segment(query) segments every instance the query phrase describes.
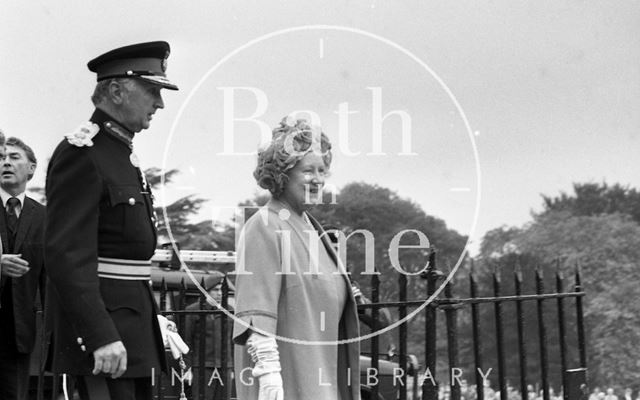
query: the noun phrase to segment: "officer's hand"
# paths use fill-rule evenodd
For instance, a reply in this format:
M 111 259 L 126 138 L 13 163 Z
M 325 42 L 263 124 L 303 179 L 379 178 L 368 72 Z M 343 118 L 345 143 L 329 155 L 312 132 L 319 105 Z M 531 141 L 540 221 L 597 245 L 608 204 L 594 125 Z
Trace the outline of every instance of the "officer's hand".
M 29 270 L 29 262 L 21 258 L 21 254 L 3 254 L 0 258 L 0 268 L 2 275 L 7 276 L 13 278 L 18 278 L 26 274 Z
M 111 374 L 111 377 L 115 379 L 123 375 L 127 368 L 127 353 L 122 341 L 117 341 L 103 346 L 97 349 L 93 352 L 94 358 L 94 368 L 92 372 L 95 375 L 102 373 Z

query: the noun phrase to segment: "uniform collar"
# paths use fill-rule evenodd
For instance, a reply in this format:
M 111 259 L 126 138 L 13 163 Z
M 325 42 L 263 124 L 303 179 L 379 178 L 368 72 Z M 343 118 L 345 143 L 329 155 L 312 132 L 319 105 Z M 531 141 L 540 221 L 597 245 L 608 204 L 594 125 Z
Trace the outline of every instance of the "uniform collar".
M 98 125 L 102 131 L 103 130 L 116 139 L 131 148 L 132 148 L 132 141 L 135 134 L 129 130 L 104 111 L 98 108 L 96 108 L 90 120 Z

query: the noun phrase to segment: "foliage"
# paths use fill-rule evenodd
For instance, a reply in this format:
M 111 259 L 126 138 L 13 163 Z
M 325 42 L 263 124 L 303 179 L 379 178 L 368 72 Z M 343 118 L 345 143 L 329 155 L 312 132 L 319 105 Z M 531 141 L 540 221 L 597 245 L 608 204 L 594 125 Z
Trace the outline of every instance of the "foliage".
M 203 221 L 196 223 L 191 222 L 192 218 L 197 215 L 202 206 L 207 200 L 194 195 L 188 195 L 177 200 L 165 207 L 155 207 L 155 211 L 158 216 L 158 231 L 161 241 L 170 242 L 169 229 L 173 238 L 182 249 L 197 250 L 233 250 L 235 241 L 231 227 L 224 225 L 214 225 L 212 221 Z M 162 181 L 162 170 L 158 168 L 151 168 L 144 171 L 146 178 L 153 190 L 157 191 Z M 179 171 L 174 169 L 164 172 L 164 181 L 167 185 Z
M 636 222 L 640 223 L 640 192 L 633 188 L 625 187 L 619 184 L 615 184 L 611 187 L 605 183 L 600 184 L 592 183 L 575 183 L 573 186 L 574 194 L 570 195 L 563 192 L 559 195 L 554 197 L 543 196 L 544 206 L 544 213 L 555 211 L 565 211 L 569 212 L 573 215 L 581 215 L 585 216 L 616 213 L 621 213 L 630 215 Z
M 545 207 L 544 211 L 534 216 L 532 222 L 520 228 L 499 228 L 488 233 L 483 240 L 479 261 L 479 274 L 487 276 L 492 269 L 507 257 L 517 257 L 531 260 L 530 266 L 523 265 L 523 272 L 536 267 L 550 268 L 557 257 L 560 267 L 567 275 L 571 274 L 576 265 L 580 265 L 585 293 L 585 318 L 590 385 L 612 385 L 631 386 L 640 379 L 640 369 L 633 350 L 640 344 L 640 303 L 628 300 L 640 297 L 640 269 L 637 264 L 640 259 L 640 233 L 639 214 L 640 198 L 637 191 L 617 185 L 595 184 L 574 184 L 575 194 L 552 197 L 543 196 Z M 569 321 L 568 330 L 574 339 L 568 343 L 575 345 L 575 321 Z M 576 366 L 575 351 L 569 367 Z M 554 315 L 553 307 L 546 314 Z M 537 362 L 537 358 L 530 358 L 532 362 Z
M 162 183 L 163 178 L 165 183 L 166 184 L 170 183 L 173 179 L 179 172 L 177 169 L 173 169 L 165 171 L 164 174 L 162 169 L 156 167 L 152 167 L 145 170 L 144 173 L 148 183 L 153 189 L 157 189 Z
M 513 251 L 512 246 L 512 240 L 521 232 L 520 228 L 503 226 L 489 231 L 483 237 L 480 248 L 480 257 L 498 258 Z
M 525 235 L 517 240 L 519 248 L 525 253 L 537 253 L 542 257 L 549 259 L 554 255 L 562 257 L 565 265 L 570 266 L 579 263 L 583 273 L 585 290 L 588 294 L 585 305 L 585 321 L 588 332 L 589 354 L 588 364 L 595 382 L 605 385 L 614 382 L 624 385 L 629 385 L 640 380 L 640 372 L 637 368 L 635 354 L 629 352 L 630 346 L 640 344 L 640 307 L 638 302 L 624 300 L 640 297 L 640 269 L 637 264 L 640 259 L 640 225 L 624 214 L 606 214 L 594 216 L 574 216 L 565 212 L 549 212 L 538 218 Z
M 366 230 L 372 233 L 374 249 L 368 248 L 363 236 L 357 233 L 349 239 L 347 253 L 348 268 L 353 273 L 353 278 L 365 287 L 369 286 L 370 276 L 364 274 L 366 253 L 373 250 L 375 267 L 381 274 L 381 299 L 395 299 L 397 292 L 397 282 L 398 271 L 393 268 L 389 256 L 389 247 L 394 237 L 404 230 L 410 229 L 419 231 L 425 234 L 431 243 L 439 252 L 439 258 L 449 264 L 455 262 L 461 254 L 467 238 L 448 228 L 443 220 L 426 214 L 416 203 L 402 198 L 389 189 L 360 182 L 346 185 L 337 195 L 335 204 L 330 204 L 331 199 L 327 197 L 323 205 L 314 210 L 313 214 L 323 225 L 336 227 L 347 235 L 359 230 Z M 422 270 L 427 264 L 429 251 L 402 249 L 399 256 L 399 266 L 410 273 Z M 417 279 L 410 279 L 410 289 L 415 293 L 424 288 L 424 281 Z M 418 244 L 416 235 L 407 233 L 402 237 L 401 244 Z

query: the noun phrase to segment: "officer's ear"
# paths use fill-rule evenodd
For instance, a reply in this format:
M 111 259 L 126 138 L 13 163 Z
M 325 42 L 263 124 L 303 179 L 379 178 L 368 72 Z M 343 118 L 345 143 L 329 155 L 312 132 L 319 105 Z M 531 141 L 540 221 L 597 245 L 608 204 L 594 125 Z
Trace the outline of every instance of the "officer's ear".
M 124 83 L 114 79 L 109 82 L 108 91 L 111 101 L 115 104 L 119 105 L 123 103 L 125 97 L 127 92 L 127 88 L 126 88 Z

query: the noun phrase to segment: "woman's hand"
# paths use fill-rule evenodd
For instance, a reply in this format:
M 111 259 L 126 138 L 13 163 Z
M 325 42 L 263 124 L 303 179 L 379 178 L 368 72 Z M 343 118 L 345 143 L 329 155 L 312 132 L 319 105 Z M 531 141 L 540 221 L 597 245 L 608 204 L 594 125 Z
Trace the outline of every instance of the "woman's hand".
M 258 400 L 283 400 L 283 384 L 276 340 L 272 337 L 267 337 L 254 332 L 252 333 L 247 341 L 247 351 L 255 364 L 251 374 L 259 379 L 259 393 Z
M 259 393 L 258 400 L 283 400 L 283 385 L 282 378 L 280 372 L 273 372 L 265 374 L 259 377 Z

